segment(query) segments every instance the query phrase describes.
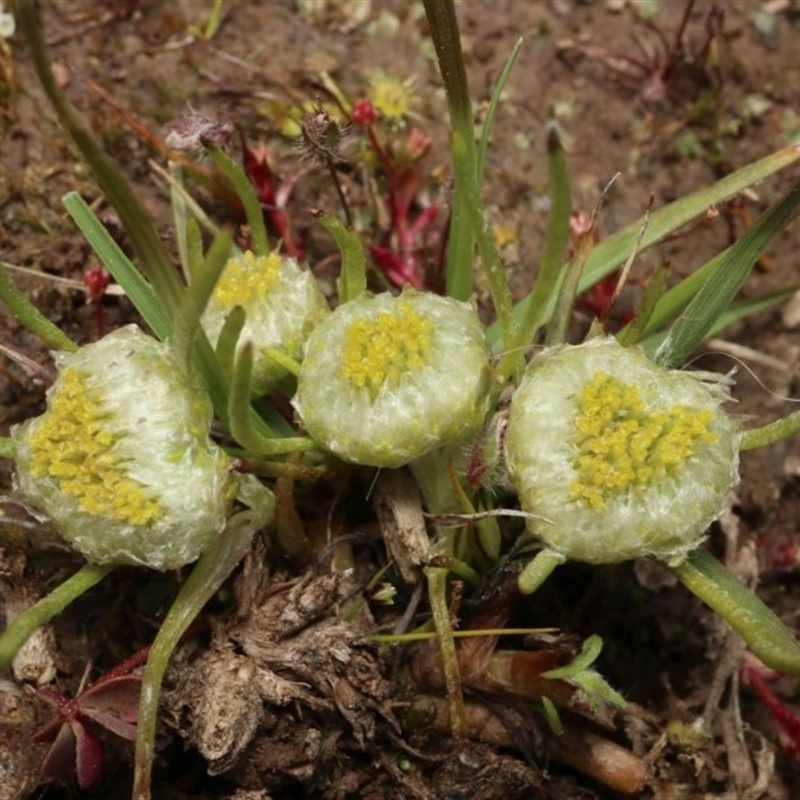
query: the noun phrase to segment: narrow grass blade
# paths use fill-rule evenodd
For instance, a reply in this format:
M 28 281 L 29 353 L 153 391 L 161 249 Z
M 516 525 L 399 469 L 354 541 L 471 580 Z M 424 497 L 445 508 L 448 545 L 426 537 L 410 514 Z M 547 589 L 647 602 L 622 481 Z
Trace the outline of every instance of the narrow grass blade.
M 492 94 L 481 131 L 477 152 L 477 170 L 478 182 L 482 183 L 486 157 L 491 130 L 502 93 L 506 83 L 520 52 L 523 41 L 519 36 L 510 54 L 498 79 Z
M 83 199 L 77 192 L 70 192 L 61 200 L 68 212 L 105 268 L 111 273 L 157 337 L 163 341 L 168 339 L 172 331 L 172 326 L 168 316 L 152 288 L 132 262 L 127 257 Z
M 710 186 L 692 193 L 650 214 L 647 230 L 640 244 L 639 251 L 643 252 L 691 221 L 738 193 L 796 162 L 800 157 L 800 145 L 792 144 L 742 168 Z M 624 263 L 634 245 L 641 230 L 641 220 L 637 220 L 596 245 L 588 259 L 577 292 L 583 292 Z M 488 338 L 494 352 L 498 352 L 500 339 L 499 325 L 495 324 L 489 329 Z M 695 273 L 687 279 L 689 285 L 699 286 L 703 281 Z M 664 318 L 655 318 L 648 333 L 658 329 L 664 322 Z M 520 303 L 514 311 L 518 318 L 523 314 L 524 305 Z M 545 315 L 545 322 L 549 319 L 554 307 L 552 302 Z M 662 317 L 657 310 L 656 316 Z
M 259 256 L 265 256 L 271 253 L 262 209 L 254 187 L 241 167 L 223 151 L 219 147 L 209 146 L 208 151 L 214 163 L 230 181 L 242 203 L 250 230 L 254 253 Z
M 70 338 L 36 308 L 26 293 L 19 289 L 13 281 L 8 271 L 0 263 L 0 299 L 19 322 L 26 328 L 42 340 L 52 349 L 73 352 L 79 348 Z
M 735 303 L 722 314 L 706 335 L 705 340 L 718 335 L 735 322 L 775 306 L 786 301 L 797 292 L 798 287 L 794 286 L 777 292 Z M 645 351 L 652 357 L 664 341 L 667 335 L 665 330 L 649 336 L 641 343 Z
M 523 348 L 532 343 L 537 331 L 544 322 L 548 307 L 551 303 L 563 273 L 563 260 L 569 237 L 570 216 L 572 212 L 570 179 L 565 155 L 556 125 L 552 121 L 548 126 L 547 147 L 552 199 L 551 210 L 546 230 L 542 256 L 533 290 L 521 305 L 522 313 L 517 339 L 512 345 L 515 351 L 498 365 L 498 373 L 502 378 L 511 374 L 510 366 L 522 363 L 524 355 Z
M 232 235 L 226 231 L 214 241 L 201 267 L 196 270 L 182 303 L 175 318 L 175 325 L 172 346 L 174 354 L 179 361 L 189 367 L 193 339 L 199 328 L 201 317 L 230 256 L 232 243 Z
M 357 233 L 346 226 L 336 217 L 317 210 L 313 215 L 333 237 L 340 252 L 342 261 L 340 276 L 337 282 L 337 287 L 340 303 L 345 303 L 361 295 L 366 289 L 366 259 L 362 243 Z
M 634 318 L 620 333 L 617 338 L 622 345 L 627 346 L 638 343 L 642 338 L 655 310 L 659 300 L 663 296 L 669 272 L 669 267 L 667 263 L 662 263 L 648 280 L 642 300 Z
M 516 339 L 516 323 L 514 317 L 512 296 L 483 201 L 475 172 L 474 143 L 469 144 L 457 130 L 452 133 L 452 146 L 453 160 L 463 192 L 471 223 L 472 234 L 477 245 L 492 297 L 495 311 L 506 346 L 510 347 Z
M 237 345 L 246 320 L 246 311 L 240 306 L 234 306 L 225 319 L 216 346 L 216 353 L 219 363 L 229 380 L 232 378 Z
M 447 251 L 446 291 L 448 295 L 460 300 L 466 300 L 472 295 L 475 241 L 465 181 L 469 175 L 476 181 L 477 160 L 471 103 L 453 0 L 423 0 L 446 94 L 451 128 L 454 182 Z M 464 145 L 456 152 L 455 142 L 458 136 Z
M 797 184 L 783 199 L 760 217 L 756 222 L 727 253 L 670 330 L 668 336 L 655 354 L 655 361 L 664 366 L 676 366 L 682 364 L 706 336 L 736 295 L 750 273 L 757 258 L 772 238 L 800 213 L 800 184 Z

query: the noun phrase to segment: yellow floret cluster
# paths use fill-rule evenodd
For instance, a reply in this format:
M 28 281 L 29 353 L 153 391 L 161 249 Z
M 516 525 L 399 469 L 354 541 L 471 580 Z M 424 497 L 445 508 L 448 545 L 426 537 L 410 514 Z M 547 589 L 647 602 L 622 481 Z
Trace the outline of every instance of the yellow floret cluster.
M 383 118 L 392 123 L 399 123 L 411 109 L 413 95 L 411 89 L 413 81 L 405 80 L 380 72 L 373 76 L 369 93 L 369 97 L 375 108 Z
M 111 434 L 106 425 L 108 415 L 103 410 L 102 398 L 94 395 L 86 388 L 84 375 L 75 367 L 66 367 L 49 399 L 49 412 L 42 417 L 30 438 L 31 460 L 30 465 L 32 477 L 42 479 L 48 477 L 57 481 L 62 492 L 75 500 L 83 513 L 136 525 L 146 525 L 159 517 L 160 505 L 148 495 L 143 485 L 129 476 L 117 450 L 121 434 Z
M 709 428 L 715 416 L 711 409 L 698 410 L 679 405 L 648 413 L 639 389 L 604 372 L 598 372 L 577 397 L 578 412 L 574 423 L 578 453 L 575 459 L 577 478 L 569 487 L 570 498 L 584 502 L 589 507 L 601 510 L 605 508 L 607 498 L 657 482 L 675 474 L 677 468 L 707 445 L 717 442 L 717 434 Z
M 401 301 L 396 309 L 385 311 L 374 317 L 362 317 L 351 322 L 347 331 L 341 366 L 341 375 L 355 387 L 366 388 L 373 400 L 384 385 L 392 389 L 407 374 L 426 365 L 432 339 L 432 324 L 407 302 Z
M 213 297 L 222 305 L 229 307 L 236 305 L 247 306 L 263 298 L 279 281 L 281 258 L 278 253 L 274 252 L 267 256 L 256 256 L 250 250 L 239 256 L 232 258 L 227 262 L 221 277 L 214 290 Z

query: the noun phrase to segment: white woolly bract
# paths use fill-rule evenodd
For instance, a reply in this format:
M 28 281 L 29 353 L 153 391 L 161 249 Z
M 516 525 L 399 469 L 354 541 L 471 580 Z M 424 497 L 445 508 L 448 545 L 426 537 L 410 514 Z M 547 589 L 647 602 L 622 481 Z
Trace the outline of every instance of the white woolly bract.
M 728 398 L 728 381 L 721 375 L 716 383 L 700 380 L 691 373 L 658 368 L 638 347 L 622 348 L 613 337 L 593 339 L 581 345 L 554 347 L 533 359 L 512 399 L 506 442 L 507 467 L 524 511 L 550 520 L 552 524 L 530 520 L 527 527 L 554 550 L 571 559 L 592 563 L 613 563 L 648 555 L 676 564 L 703 541 L 707 527 L 719 516 L 727 490 L 738 482 L 739 425 L 721 407 Z M 684 406 L 696 412 L 714 412 L 709 428 L 717 440 L 680 464 L 673 477 L 609 496 L 604 507 L 595 509 L 572 497 L 569 490 L 578 477 L 574 462 L 579 451 L 575 439 L 576 397 L 599 371 L 637 388 L 649 413 Z
M 80 508 L 78 499 L 62 490 L 60 479 L 56 475 L 33 476 L 31 439 L 47 417 L 48 412 L 12 429 L 17 449 L 17 484 L 24 496 L 56 522 L 66 539 L 91 562 L 145 565 L 159 570 L 172 569 L 195 560 L 222 531 L 235 490 L 227 456 L 207 437 L 213 411 L 206 394 L 173 359 L 167 346 L 142 333 L 136 326 L 127 326 L 73 353 L 54 353 L 60 376 L 47 395 L 51 400 L 66 368 L 78 369 L 87 397 L 103 398 L 96 413 L 98 430 L 111 435 L 115 442 L 108 455 L 111 467 L 142 487 L 143 494 L 159 508 L 156 517 L 146 524 L 134 524 L 103 514 L 90 514 Z M 101 467 L 91 473 L 100 491 L 105 477 Z
M 378 467 L 399 467 L 440 446 L 462 442 L 480 429 L 488 409 L 488 360 L 483 328 L 472 305 L 448 298 L 407 289 L 399 296 L 365 294 L 339 307 L 315 329 L 307 342 L 296 395 L 293 403 L 311 437 L 335 455 L 349 462 Z M 394 387 L 383 386 L 373 399 L 367 389 L 354 386 L 341 372 L 348 327 L 356 320 L 378 318 L 381 314 L 396 308 L 399 303 L 407 303 L 430 323 L 432 336 L 428 359 L 424 365 L 404 371 Z

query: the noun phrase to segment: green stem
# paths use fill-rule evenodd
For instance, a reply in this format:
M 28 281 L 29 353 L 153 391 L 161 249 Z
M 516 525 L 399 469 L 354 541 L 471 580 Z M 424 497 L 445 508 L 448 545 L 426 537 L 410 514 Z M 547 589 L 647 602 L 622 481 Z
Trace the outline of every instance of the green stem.
M 10 622 L 0 637 L 0 670 L 8 668 L 18 652 L 35 630 L 63 611 L 67 606 L 99 582 L 108 574 L 115 569 L 117 565 L 102 565 L 87 563 L 77 572 L 32 606 L 21 613 Z
M 518 585 L 522 594 L 531 594 L 537 590 L 557 567 L 565 562 L 566 558 L 556 551 L 545 548 L 538 553 L 525 567 L 518 578 Z
M 746 451 L 769 445 L 787 439 L 800 432 L 800 411 L 797 411 L 781 419 L 762 427 L 750 430 L 744 432 L 740 446 L 740 451 Z
M 212 546 L 202 555 L 175 599 L 153 643 L 143 675 L 136 733 L 133 800 L 151 800 L 151 777 L 158 706 L 163 678 L 171 656 L 181 637 L 208 601 L 218 590 L 249 549 L 252 536 L 262 520 L 256 511 L 244 511 L 232 518 L 223 532 Z
M 682 563 L 668 568 L 691 592 L 720 615 L 743 637 L 751 651 L 769 667 L 794 676 L 800 676 L 800 645 L 774 613 L 707 551 L 699 549 L 690 553 Z
M 455 739 L 465 739 L 468 729 L 463 699 L 462 688 L 456 648 L 447 600 L 447 569 L 427 567 L 424 571 L 428 586 L 428 592 L 432 616 L 442 659 L 443 672 L 448 695 L 452 733 Z

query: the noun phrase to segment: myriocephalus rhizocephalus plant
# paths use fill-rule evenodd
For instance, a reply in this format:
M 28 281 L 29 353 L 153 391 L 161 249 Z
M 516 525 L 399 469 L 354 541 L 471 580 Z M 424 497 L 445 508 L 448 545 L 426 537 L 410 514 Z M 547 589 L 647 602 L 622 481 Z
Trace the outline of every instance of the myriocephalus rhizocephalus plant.
M 247 215 L 252 249 L 241 251 L 222 233 L 203 256 L 198 216 L 177 232 L 185 287 L 141 207 L 74 118 L 51 78 L 32 1 L 20 0 L 13 5 L 44 87 L 126 227 L 142 272 L 126 258 L 75 196 L 65 199 L 69 211 L 161 342 L 129 327 L 80 349 L 40 316 L 0 271 L 0 294 L 21 320 L 52 344 L 59 369 L 44 415 L 17 427 L 1 452 L 16 458 L 18 489 L 27 505 L 50 517 L 89 564 L 7 628 L 0 638 L 0 666 L 7 666 L 29 633 L 122 562 L 168 570 L 200 558 L 160 630 L 145 669 L 137 732 L 134 799 L 148 800 L 159 687 L 168 658 L 180 635 L 246 552 L 253 532 L 271 520 L 274 502 L 265 480 L 233 473 L 239 461 L 269 462 L 277 475 L 337 460 L 387 470 L 409 465 L 434 516 L 463 512 L 476 518 L 475 526 L 458 531 L 436 521 L 424 570 L 449 704 L 449 723 L 457 735 L 468 733 L 448 593 L 451 572 L 474 584 L 504 555 L 497 517 L 477 518 L 476 509 L 493 512 L 494 498 L 469 476 L 464 490 L 450 468 L 490 419 L 495 459 L 504 443 L 510 477 L 539 550 L 518 578 L 522 593 L 533 592 L 558 564 L 570 559 L 601 565 L 647 556 L 660 561 L 739 630 L 755 654 L 778 669 L 800 675 L 800 647 L 774 615 L 701 548 L 709 525 L 721 514 L 727 491 L 738 482 L 738 452 L 794 434 L 800 425 L 797 415 L 747 433 L 727 408 L 731 378 L 676 370 L 713 327 L 747 314 L 754 305 L 727 310 L 759 251 L 800 209 L 797 188 L 763 217 L 735 247 L 703 267 L 697 278 L 664 292 L 663 276 L 653 278 L 636 320 L 615 339 L 598 330 L 576 347 L 564 342 L 575 293 L 617 269 L 630 251 L 653 245 L 706 209 L 798 159 L 798 148 L 787 148 L 651 215 L 646 233 L 638 222 L 596 246 L 587 235 L 570 264 L 561 265 L 569 228 L 569 184 L 557 135 L 548 138 L 554 209 L 534 290 L 515 307 L 479 195 L 489 129 L 514 53 L 497 87 L 477 146 L 452 2 L 428 0 L 425 5 L 447 92 L 455 179 L 447 257 L 447 297 L 407 288 L 397 295 L 368 293 L 365 260 L 359 237 L 327 214 L 316 215 L 335 238 L 343 258 L 338 307 L 330 312 L 311 272 L 270 248 L 258 199 L 239 168 L 221 149 L 223 125 L 204 138 L 207 120 L 193 126 L 192 148 L 203 147 L 235 188 Z M 580 688 L 592 707 L 625 702 L 590 667 L 601 647 L 598 636 L 574 662 L 542 675 Z M 475 248 L 487 273 L 498 322 L 484 329 L 471 299 Z M 298 414 L 294 425 L 263 400 L 251 407 L 252 397 L 284 392 Z M 516 383 L 505 429 L 499 395 L 507 382 Z M 546 347 L 525 366 L 523 353 L 544 331 Z M 209 437 L 213 409 L 225 448 Z M 176 220 L 186 216 L 186 206 L 175 191 Z M 483 475 L 479 457 L 468 471 Z
M 241 307 L 247 315 L 239 341 L 251 341 L 253 345 L 253 365 L 250 388 L 255 396 L 270 392 L 289 371 L 276 357 L 277 353 L 299 362 L 302 358 L 303 346 L 310 333 L 329 311 L 326 300 L 311 273 L 303 270 L 295 259 L 283 257 L 277 252 L 257 256 L 250 250 L 228 260 L 202 317 L 202 325 L 212 343 L 217 344 L 227 317 L 235 306 Z
M 523 509 L 544 518 L 529 520 L 528 527 L 552 552 L 563 558 L 598 564 L 649 556 L 676 565 L 703 542 L 709 525 L 719 516 L 728 490 L 738 482 L 740 425 L 722 406 L 729 397 L 729 380 L 721 375 L 667 370 L 658 366 L 638 347 L 623 348 L 614 337 L 599 337 L 576 346 L 565 345 L 547 349 L 533 359 L 512 399 L 506 438 L 508 468 Z
M 402 466 L 441 446 L 464 443 L 481 429 L 488 408 L 489 390 L 488 359 L 483 328 L 474 309 L 469 303 L 408 289 L 398 296 L 365 294 L 340 306 L 313 331 L 306 344 L 294 405 L 312 438 L 343 460 L 364 465 L 393 468 Z
M 237 488 L 229 469 L 230 459 L 208 436 L 213 410 L 206 394 L 175 361 L 167 346 L 129 325 L 73 353 L 56 353 L 59 376 L 48 392 L 47 412 L 11 430 L 15 443 L 18 489 L 29 503 L 57 522 L 64 537 L 89 561 L 99 564 L 134 564 L 162 570 L 173 569 L 195 561 L 224 529 Z

